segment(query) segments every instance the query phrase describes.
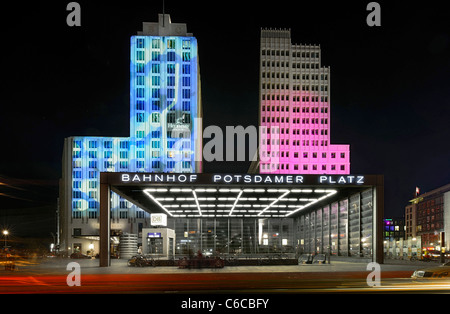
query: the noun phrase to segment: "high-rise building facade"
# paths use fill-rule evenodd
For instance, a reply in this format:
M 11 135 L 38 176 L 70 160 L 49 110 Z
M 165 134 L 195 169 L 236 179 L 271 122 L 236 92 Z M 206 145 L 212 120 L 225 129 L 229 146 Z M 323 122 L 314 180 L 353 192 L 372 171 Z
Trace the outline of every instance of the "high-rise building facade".
M 131 38 L 130 61 L 130 137 L 106 137 L 74 136 L 65 139 L 63 155 L 63 173 L 60 185 L 59 236 L 60 249 L 69 252 L 90 250 L 92 252 L 98 251 L 98 241 L 99 182 L 100 172 L 157 172 L 202 173 L 202 112 L 197 40 L 192 34 L 187 32 L 185 24 L 172 23 L 169 15 L 160 14 L 158 23 L 143 23 L 143 30 Z M 136 234 L 149 225 L 150 214 L 112 192 L 111 203 L 111 228 L 113 234 L 131 233 Z
M 335 174 L 350 174 L 350 150 L 349 145 L 332 145 L 330 139 L 330 126 L 331 122 L 330 107 L 330 68 L 321 66 L 321 53 L 320 46 L 292 44 L 290 30 L 262 29 L 260 41 L 260 109 L 259 116 L 260 132 L 259 155 L 259 173 L 266 173 Z

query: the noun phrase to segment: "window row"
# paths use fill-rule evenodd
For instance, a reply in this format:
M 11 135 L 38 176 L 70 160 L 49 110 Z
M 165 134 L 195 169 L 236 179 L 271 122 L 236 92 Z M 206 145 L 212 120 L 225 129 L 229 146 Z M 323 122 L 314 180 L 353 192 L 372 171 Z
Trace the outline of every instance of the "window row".
M 291 90 L 298 91 L 319 91 L 319 85 L 293 85 Z M 289 84 L 268 84 L 262 83 L 261 87 L 262 87 L 263 90 L 266 89 L 280 90 L 281 89 L 289 89 Z M 320 85 L 320 91 L 328 91 L 328 86 L 326 85 Z
M 151 48 L 154 49 L 160 49 L 162 46 L 162 40 L 153 38 L 152 40 L 151 38 Z M 143 37 L 141 38 L 136 38 L 136 47 L 140 49 L 146 48 L 145 47 L 145 38 Z M 166 41 L 166 45 L 167 49 L 175 49 L 176 47 L 176 40 L 174 39 L 167 39 Z M 182 49 L 190 49 L 191 47 L 191 41 L 187 39 L 186 40 L 182 40 Z
M 151 107 L 152 111 L 160 111 L 161 109 L 161 101 L 158 99 L 153 99 L 151 102 Z M 191 109 L 191 104 L 189 100 L 183 100 L 181 104 L 181 107 L 182 111 L 188 111 L 188 113 Z M 176 102 L 175 104 L 172 100 L 168 100 L 166 104 L 166 110 L 173 111 L 177 110 Z M 141 99 L 137 99 L 136 102 L 136 110 L 140 110 L 144 111 L 145 109 L 145 101 Z
M 262 49 L 260 53 L 264 56 L 289 56 L 289 50 L 269 49 Z M 308 52 L 302 51 L 304 52 L 299 52 L 293 51 L 292 53 L 292 57 L 303 58 L 319 58 L 319 52 Z
M 289 68 L 289 62 L 277 61 L 262 61 L 262 67 L 282 68 Z M 318 63 L 312 63 L 309 62 L 305 63 L 292 63 L 292 68 L 295 69 L 320 69 L 320 64 Z
M 289 78 L 289 73 L 288 73 L 276 71 L 263 72 L 265 71 L 261 72 L 261 77 L 264 78 Z M 300 76 L 300 74 L 293 74 L 293 79 L 296 80 L 300 80 L 300 78 L 305 81 L 308 80 L 319 80 L 319 75 L 317 74 L 303 74 Z M 327 81 L 328 79 L 328 75 L 326 74 L 321 74 L 320 77 L 321 81 Z
M 261 111 L 274 112 L 285 112 L 283 111 L 289 112 L 289 106 L 279 106 L 271 105 L 273 106 L 267 105 L 268 106 L 263 105 L 261 108 Z M 315 107 L 301 106 L 303 107 L 297 106 L 293 106 L 292 111 L 294 113 L 300 113 L 300 108 L 302 113 L 319 113 L 319 107 Z M 328 113 L 328 108 L 324 107 L 320 107 L 320 113 Z
M 289 151 L 277 151 L 272 152 L 268 151 L 266 152 L 262 151 L 262 157 L 266 158 L 277 157 L 285 158 L 289 158 Z M 337 153 L 335 152 L 330 153 L 324 152 L 323 152 L 319 155 L 323 158 L 321 159 L 327 159 L 327 156 L 332 157 L 330 158 L 336 159 Z M 308 158 L 308 156 L 312 157 L 313 158 L 318 158 L 319 154 L 320 153 L 315 152 L 311 153 L 305 152 L 303 152 L 303 158 Z M 299 158 L 299 152 L 293 152 L 294 159 L 295 158 Z M 340 158 L 343 159 L 345 158 L 345 152 L 341 152 L 343 153 L 340 153 Z
M 167 123 L 178 123 L 187 124 L 191 123 L 191 115 L 188 113 L 183 113 L 180 117 L 179 115 L 178 119 L 175 113 L 167 113 Z M 146 122 L 146 113 L 142 113 L 138 112 L 137 114 L 136 112 L 136 122 L 138 123 L 142 123 Z M 154 123 L 160 123 L 161 118 L 160 113 L 156 112 L 155 112 L 151 114 L 151 122 Z
M 296 170 L 302 169 L 306 171 L 311 170 L 316 171 L 320 169 L 321 171 L 325 171 L 329 170 L 334 171 L 338 169 L 338 167 L 341 171 L 345 171 L 346 168 L 345 165 L 313 165 L 303 164 L 302 166 L 295 163 L 291 169 Z M 262 171 L 267 170 L 290 170 L 289 166 L 291 165 L 288 163 L 273 163 L 271 164 L 261 164 L 261 169 Z
M 268 128 L 266 130 L 262 129 L 261 131 L 261 135 L 264 136 L 264 134 L 289 134 L 289 128 L 270 127 L 266 127 Z M 319 129 L 303 129 L 293 128 L 291 134 L 294 135 L 300 135 L 300 129 L 302 134 L 303 135 L 314 135 L 319 135 Z M 326 129 L 320 129 L 320 135 L 328 135 L 328 130 Z
M 151 51 L 151 61 L 156 62 L 166 61 L 167 62 L 175 62 L 176 60 L 176 53 L 173 51 L 169 51 L 165 54 L 163 54 L 159 51 Z M 135 59 L 136 61 L 141 63 L 145 63 L 146 60 L 145 55 L 145 51 L 143 50 L 137 50 L 136 53 Z M 191 54 L 192 53 L 183 51 L 181 55 L 181 61 L 184 62 L 190 62 L 191 60 Z
M 161 89 L 159 88 L 151 88 L 151 93 L 150 97 L 158 99 L 161 98 Z M 136 98 L 145 98 L 145 88 L 143 87 L 137 87 L 135 91 L 135 94 Z M 175 88 L 167 88 L 166 95 L 167 98 L 171 99 L 175 99 Z M 182 91 L 182 98 L 185 99 L 189 99 L 191 96 L 191 90 L 188 88 L 183 88 Z
M 89 220 L 90 219 L 97 219 L 98 217 L 98 208 L 88 208 L 91 209 L 87 211 Z M 72 218 L 77 219 L 81 219 L 82 217 L 82 213 L 81 208 L 75 208 L 74 206 L 72 213 Z M 135 218 L 145 218 L 145 211 L 141 210 L 139 210 L 135 212 L 136 216 Z M 119 211 L 119 218 L 122 219 L 128 219 L 128 212 L 126 211 Z
M 319 146 L 319 140 L 301 140 L 301 145 L 300 144 L 300 140 L 292 140 L 290 143 L 289 139 L 264 139 L 266 140 L 261 140 L 261 142 L 262 146 L 269 145 L 275 145 L 275 146 L 280 145 L 304 146 L 315 146 Z M 320 140 L 320 146 L 328 146 L 328 141 L 326 140 Z M 311 141 L 311 145 L 310 144 Z
M 302 118 L 300 122 L 300 118 L 293 118 L 291 121 L 292 124 L 320 124 L 328 125 L 328 119 L 326 118 L 321 118 L 319 123 L 319 118 Z M 261 118 L 261 122 L 264 123 L 289 123 L 289 117 L 273 117 L 267 116 L 269 117 L 262 116 Z
M 277 100 L 278 101 L 280 100 L 285 101 L 283 100 L 289 101 L 289 95 L 262 94 L 262 97 L 261 95 L 263 101 L 273 101 Z M 293 96 L 292 99 L 293 102 L 301 102 L 299 101 L 306 102 L 319 102 L 319 96 Z M 320 96 L 320 102 L 325 103 L 329 102 L 328 101 L 328 96 Z

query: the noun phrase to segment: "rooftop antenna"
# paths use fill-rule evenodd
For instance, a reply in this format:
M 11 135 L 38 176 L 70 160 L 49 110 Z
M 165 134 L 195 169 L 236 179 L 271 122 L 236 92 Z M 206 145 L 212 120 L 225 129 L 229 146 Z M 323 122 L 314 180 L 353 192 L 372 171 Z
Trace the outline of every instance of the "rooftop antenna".
M 163 0 L 163 27 L 165 27 L 165 1 Z

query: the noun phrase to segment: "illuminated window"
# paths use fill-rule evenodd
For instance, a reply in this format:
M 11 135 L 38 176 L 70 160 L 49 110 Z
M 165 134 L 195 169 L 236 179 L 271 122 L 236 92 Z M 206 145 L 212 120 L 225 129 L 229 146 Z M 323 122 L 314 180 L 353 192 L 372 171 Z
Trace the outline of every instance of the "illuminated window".
M 140 122 L 138 123 L 144 122 L 144 113 L 137 113 L 136 116 L 136 122 Z
M 159 49 L 160 47 L 160 40 L 158 39 L 152 39 L 152 48 Z
M 144 48 L 144 38 L 137 38 L 136 40 L 136 44 L 137 48 Z
M 182 56 L 183 60 L 183 61 L 187 62 L 191 60 L 191 56 L 190 52 L 183 52 Z
M 152 67 L 152 73 L 157 74 L 161 73 L 160 72 L 160 64 L 152 64 L 151 69 Z
M 185 111 L 190 111 L 190 102 L 188 101 L 183 101 L 182 104 L 182 110 Z
M 144 61 L 144 57 L 145 57 L 144 51 L 138 50 L 140 51 L 136 51 L 136 60 L 140 61 Z
M 168 113 L 167 116 L 167 122 L 170 123 L 175 123 L 175 113 Z
M 167 52 L 167 61 L 170 62 L 174 62 L 175 60 L 175 53 L 174 51 L 171 51 Z
M 152 122 L 156 123 L 160 122 L 160 114 L 158 113 L 152 113 Z
M 157 111 L 161 110 L 160 109 L 160 101 L 158 100 L 153 100 L 152 103 L 152 110 Z
M 144 133 L 144 131 L 136 131 L 136 138 L 144 138 L 145 131 Z M 121 158 L 123 158 L 122 156 Z
M 182 48 L 185 49 L 190 49 L 191 45 L 191 44 L 190 40 L 183 40 L 182 43 Z
M 174 39 L 170 39 L 168 40 L 167 41 L 167 48 L 170 49 L 175 49 L 175 41 Z
M 160 53 L 157 51 L 153 51 L 152 54 L 152 61 L 160 61 Z

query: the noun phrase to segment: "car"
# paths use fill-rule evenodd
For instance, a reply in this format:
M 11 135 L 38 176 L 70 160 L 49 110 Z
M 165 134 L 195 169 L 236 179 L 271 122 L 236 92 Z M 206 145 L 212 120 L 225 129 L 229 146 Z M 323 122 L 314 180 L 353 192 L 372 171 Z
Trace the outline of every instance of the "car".
M 75 259 L 90 259 L 93 257 L 80 253 L 82 252 L 75 252 L 70 255 L 70 258 Z
M 446 279 L 450 280 L 450 262 L 448 262 L 441 265 L 434 267 L 425 268 L 416 270 L 412 275 L 411 278 L 415 280 L 418 280 L 426 278 L 427 279 Z
M 152 266 L 156 266 L 156 265 L 153 259 L 142 255 L 135 255 L 130 258 L 127 263 L 128 266 L 139 267 Z

